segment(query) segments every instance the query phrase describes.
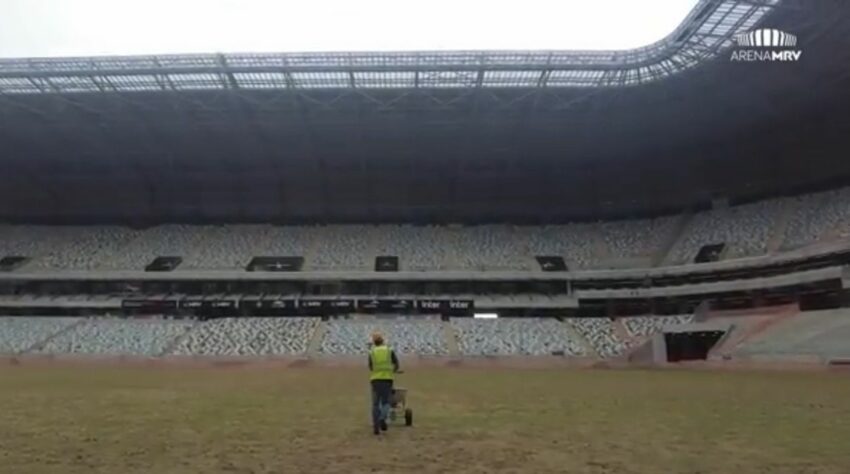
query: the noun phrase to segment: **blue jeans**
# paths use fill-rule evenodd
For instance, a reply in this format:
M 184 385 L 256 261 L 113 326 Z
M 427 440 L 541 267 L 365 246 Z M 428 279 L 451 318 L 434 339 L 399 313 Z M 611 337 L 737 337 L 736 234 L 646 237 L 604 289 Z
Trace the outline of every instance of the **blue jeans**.
M 381 421 L 386 421 L 390 408 L 390 400 L 392 392 L 393 380 L 371 380 L 372 396 L 372 422 L 374 427 L 377 427 Z

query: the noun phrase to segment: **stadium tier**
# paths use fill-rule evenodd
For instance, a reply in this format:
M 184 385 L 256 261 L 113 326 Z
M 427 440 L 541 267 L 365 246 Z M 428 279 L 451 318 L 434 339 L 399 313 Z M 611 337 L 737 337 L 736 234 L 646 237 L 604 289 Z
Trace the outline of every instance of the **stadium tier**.
M 182 259 L 176 270 L 203 270 L 244 269 L 255 256 L 303 256 L 305 270 L 373 270 L 376 256 L 397 256 L 399 270 L 506 270 L 521 271 L 538 270 L 537 256 L 561 256 L 570 270 L 615 267 L 647 267 L 658 263 L 675 264 L 691 263 L 703 247 L 719 244 L 725 248 L 718 260 L 761 255 L 846 236 L 850 226 L 850 188 L 789 198 L 782 198 L 688 214 L 654 219 L 572 224 L 542 227 L 497 225 L 458 227 L 437 226 L 363 225 L 299 226 L 241 225 L 204 226 L 166 225 L 140 230 L 118 227 L 88 226 L 65 227 L 0 225 L 0 253 L 29 259 L 19 269 L 31 271 L 68 270 L 142 270 L 158 257 L 173 256 Z
M 33 349 L 53 336 L 79 322 L 79 318 L 57 317 L 42 317 L 38 318 L 18 317 L 0 317 L 0 352 L 8 354 L 22 353 Z
M 789 312 L 768 316 L 755 312 L 731 320 L 722 315 L 699 323 L 693 314 L 665 316 L 650 315 L 615 318 L 548 318 L 530 317 L 483 319 L 474 318 L 378 317 L 359 315 L 324 320 L 318 317 L 228 318 L 206 321 L 192 319 L 130 318 L 0 317 L 0 355 L 60 355 L 160 357 L 164 356 L 267 357 L 283 356 L 312 357 L 362 356 L 368 351 L 371 333 L 381 332 L 400 355 L 406 357 L 552 356 L 586 359 L 625 359 L 651 344 L 657 344 L 655 336 L 690 332 L 699 335 L 713 331 L 730 332 L 733 345 L 725 348 L 733 357 L 775 359 L 808 357 L 826 361 L 850 356 L 847 340 L 850 320 L 845 309 L 805 312 Z
M 225 318 L 196 325 L 174 347 L 173 354 L 180 355 L 250 356 L 300 354 L 305 352 L 309 342 L 319 322 L 317 318 Z
M 150 319 L 123 319 L 103 318 L 101 319 L 89 319 L 49 339 L 37 352 L 53 354 L 121 355 L 154 356 L 162 355 L 167 348 L 168 343 L 186 332 L 191 326 L 191 322 Z
M 352 356 L 366 354 L 371 333 L 382 332 L 398 353 L 407 356 L 514 356 L 615 357 L 668 327 L 691 322 L 691 316 L 660 317 L 648 316 L 611 320 L 607 318 L 572 319 L 536 318 L 532 317 L 491 319 L 452 318 L 448 321 L 425 317 L 374 317 L 358 316 L 325 320 L 315 317 L 252 318 L 226 318 L 208 321 L 189 319 L 176 320 L 159 318 L 113 318 L 0 317 L 0 354 L 28 354 L 121 355 L 150 357 L 173 356 Z M 615 325 L 637 328 L 635 333 L 628 335 L 614 329 Z
M 632 337 L 646 337 L 660 332 L 664 327 L 669 326 L 688 324 L 693 322 L 693 315 L 675 315 L 673 316 L 639 316 L 623 318 L 622 320 L 627 333 Z
M 588 352 L 563 323 L 553 319 L 527 318 L 485 320 L 464 318 L 452 318 L 451 324 L 457 336 L 460 354 L 474 356 L 486 355 L 490 356 L 505 355 L 549 355 L 555 353 L 561 353 L 568 356 L 583 356 Z
M 363 354 L 373 332 L 382 332 L 389 340 L 393 341 L 393 347 L 401 354 L 436 355 L 447 355 L 448 351 L 443 332 L 443 323 L 438 319 L 427 318 L 415 319 L 406 318 L 384 319 L 336 319 L 328 322 L 319 348 L 321 354 L 338 355 Z

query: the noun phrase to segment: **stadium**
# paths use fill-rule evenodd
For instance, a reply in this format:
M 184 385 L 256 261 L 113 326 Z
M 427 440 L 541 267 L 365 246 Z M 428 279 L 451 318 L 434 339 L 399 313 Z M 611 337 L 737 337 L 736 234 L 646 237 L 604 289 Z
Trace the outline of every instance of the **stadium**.
M 332 472 L 845 473 L 850 465 L 850 288 L 850 92 L 850 4 L 842 1 L 764 0 L 683 0 L 689 7 L 671 31 L 650 44 L 624 49 L 480 49 L 22 56 L 0 50 L 0 462 L 1 472 Z M 373 437 L 369 420 L 370 337 L 378 331 L 398 355 L 416 422 Z

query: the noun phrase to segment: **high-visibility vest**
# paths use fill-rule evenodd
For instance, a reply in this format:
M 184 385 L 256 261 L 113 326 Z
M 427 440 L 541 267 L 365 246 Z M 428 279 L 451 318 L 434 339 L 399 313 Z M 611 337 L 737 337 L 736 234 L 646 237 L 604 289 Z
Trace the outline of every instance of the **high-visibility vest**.
M 392 361 L 390 348 L 384 345 L 374 347 L 370 350 L 371 370 L 370 380 L 393 380 L 394 376 L 394 367 Z

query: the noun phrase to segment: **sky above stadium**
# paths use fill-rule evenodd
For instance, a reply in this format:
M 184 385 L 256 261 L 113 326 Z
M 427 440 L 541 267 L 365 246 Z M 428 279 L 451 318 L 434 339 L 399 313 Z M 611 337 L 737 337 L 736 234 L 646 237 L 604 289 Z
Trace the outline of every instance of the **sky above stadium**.
M 627 49 L 646 45 L 661 39 L 676 28 L 696 4 L 697 0 L 526 0 L 520 2 L 495 0 L 431 0 L 424 2 L 396 0 L 62 0 L 0 0 L 0 57 L 47 57 L 187 53 L 372 51 L 546 49 L 559 50 L 594 50 Z

